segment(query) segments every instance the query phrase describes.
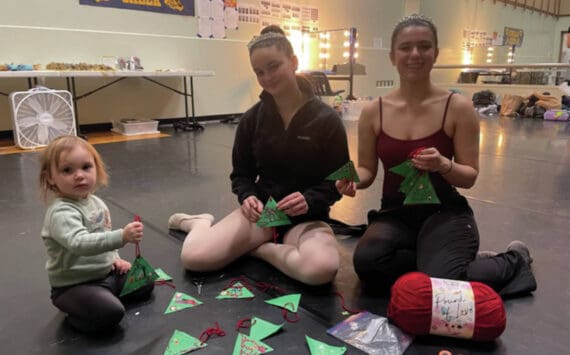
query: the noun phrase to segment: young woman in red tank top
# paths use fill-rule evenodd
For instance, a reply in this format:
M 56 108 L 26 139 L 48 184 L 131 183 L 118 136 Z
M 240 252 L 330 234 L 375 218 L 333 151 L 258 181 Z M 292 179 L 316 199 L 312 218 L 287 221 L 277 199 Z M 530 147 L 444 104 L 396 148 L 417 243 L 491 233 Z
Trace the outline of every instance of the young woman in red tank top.
M 531 260 L 528 248 L 521 242 L 512 242 L 505 253 L 477 258 L 479 235 L 473 213 L 466 199 L 457 192 L 456 187 L 471 188 L 479 175 L 479 119 L 469 99 L 438 87 L 431 82 L 430 73 L 438 55 L 437 31 L 431 20 L 419 15 L 412 15 L 401 20 L 393 30 L 390 57 L 400 76 L 400 87 L 366 106 L 360 116 L 358 132 L 358 172 L 361 182 L 357 184 L 343 180 L 337 182 L 337 188 L 345 195 L 354 196 L 357 189 L 365 189 L 373 183 L 378 172 L 378 160 L 382 162 L 384 174 L 381 210 L 369 212 L 369 226 L 357 245 L 354 256 L 355 270 L 362 281 L 367 285 L 389 287 L 398 277 L 407 272 L 418 270 L 435 277 L 485 282 L 503 295 L 526 293 L 536 289 L 536 283 L 529 266 Z M 420 151 L 411 159 L 415 168 L 427 172 L 442 204 L 404 205 L 404 194 L 398 191 L 403 178 L 388 170 L 403 162 L 415 150 Z

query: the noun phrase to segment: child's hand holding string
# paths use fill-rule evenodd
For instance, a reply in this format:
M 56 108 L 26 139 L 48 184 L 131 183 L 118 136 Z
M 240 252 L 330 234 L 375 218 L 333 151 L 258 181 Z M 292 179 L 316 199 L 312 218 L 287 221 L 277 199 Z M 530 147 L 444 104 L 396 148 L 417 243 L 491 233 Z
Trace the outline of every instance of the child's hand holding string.
M 140 222 L 131 222 L 124 227 L 122 236 L 124 244 L 129 243 L 137 243 L 141 241 L 143 237 L 143 231 L 144 225 Z

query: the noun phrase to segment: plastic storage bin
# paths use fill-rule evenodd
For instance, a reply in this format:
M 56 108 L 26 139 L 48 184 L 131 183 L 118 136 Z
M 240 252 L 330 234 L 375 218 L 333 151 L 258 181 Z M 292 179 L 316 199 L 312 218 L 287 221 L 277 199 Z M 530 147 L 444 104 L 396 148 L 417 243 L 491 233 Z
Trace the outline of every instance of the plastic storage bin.
M 158 128 L 158 121 L 154 120 L 125 119 L 118 122 L 114 123 L 113 131 L 127 136 L 144 134 L 159 133 Z

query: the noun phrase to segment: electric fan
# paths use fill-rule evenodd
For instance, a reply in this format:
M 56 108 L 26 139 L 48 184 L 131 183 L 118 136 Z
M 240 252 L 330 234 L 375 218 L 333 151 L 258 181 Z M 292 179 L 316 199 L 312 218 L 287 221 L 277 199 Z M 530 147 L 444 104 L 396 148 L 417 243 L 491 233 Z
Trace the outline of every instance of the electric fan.
M 24 149 L 30 149 L 45 146 L 58 137 L 64 135 L 77 135 L 76 130 L 75 117 L 73 107 L 72 95 L 69 91 L 61 90 L 55 90 L 39 87 L 27 91 L 10 93 L 10 99 L 14 131 L 14 140 L 17 146 Z

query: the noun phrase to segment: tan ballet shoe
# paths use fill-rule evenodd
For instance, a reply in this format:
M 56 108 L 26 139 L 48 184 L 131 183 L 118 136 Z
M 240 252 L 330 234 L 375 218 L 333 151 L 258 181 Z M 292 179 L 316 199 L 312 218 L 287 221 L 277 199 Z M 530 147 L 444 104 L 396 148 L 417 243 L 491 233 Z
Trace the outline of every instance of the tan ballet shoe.
M 214 216 L 210 214 L 205 213 L 205 214 L 194 215 L 190 215 L 182 213 L 175 213 L 169 217 L 168 224 L 168 228 L 170 229 L 174 229 L 181 230 L 181 225 L 183 221 L 189 220 L 202 219 L 210 221 L 210 223 L 214 221 Z

